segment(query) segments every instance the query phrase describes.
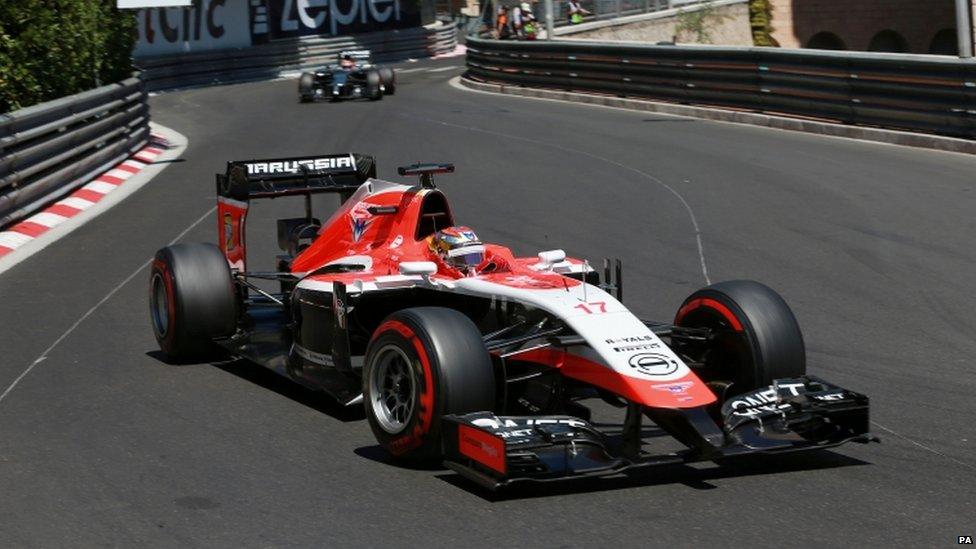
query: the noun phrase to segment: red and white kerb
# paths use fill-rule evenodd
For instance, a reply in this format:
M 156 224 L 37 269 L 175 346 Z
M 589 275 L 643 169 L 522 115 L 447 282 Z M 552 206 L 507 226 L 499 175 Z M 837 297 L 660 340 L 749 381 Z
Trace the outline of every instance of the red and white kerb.
M 56 202 L 42 211 L 0 232 L 0 258 L 8 254 L 70 218 L 91 207 L 124 183 L 128 179 L 151 163 L 167 148 L 167 144 L 162 137 L 154 134 L 149 145 L 64 198 Z

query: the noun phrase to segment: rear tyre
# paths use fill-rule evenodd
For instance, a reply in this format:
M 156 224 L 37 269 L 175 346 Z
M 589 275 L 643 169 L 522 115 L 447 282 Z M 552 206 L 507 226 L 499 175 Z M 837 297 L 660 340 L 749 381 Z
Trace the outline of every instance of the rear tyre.
M 311 102 L 314 97 L 314 76 L 310 73 L 304 73 L 300 76 L 298 85 L 300 100 L 302 102 Z
M 383 99 L 382 82 L 379 72 L 375 70 L 371 70 L 366 73 L 366 85 L 367 97 L 371 100 L 379 100 Z
M 375 331 L 367 349 L 363 374 L 363 393 L 367 419 L 378 443 L 396 458 L 417 462 L 435 461 L 441 458 L 441 417 L 446 414 L 458 414 L 493 410 L 495 401 L 495 380 L 492 364 L 479 331 L 471 320 L 455 310 L 437 307 L 419 307 L 399 311 L 386 318 Z
M 396 88 L 396 79 L 394 69 L 385 67 L 378 69 L 384 89 L 385 95 L 394 95 Z
M 232 335 L 236 327 L 236 300 L 232 276 L 226 259 L 215 245 L 202 243 L 188 243 L 165 247 L 157 252 L 152 264 L 150 274 L 150 315 L 154 334 L 161 350 L 171 359 L 186 360 L 203 357 L 213 350 L 212 342 L 214 338 Z
M 718 331 L 715 339 L 706 344 L 695 343 L 678 345 L 676 350 L 705 365 L 695 372 L 724 398 L 770 385 L 776 379 L 797 377 L 806 374 L 805 349 L 802 334 L 794 315 L 782 297 L 772 289 L 756 281 L 739 280 L 717 283 L 697 291 L 687 298 L 677 312 L 674 323 L 678 326 L 714 329 Z

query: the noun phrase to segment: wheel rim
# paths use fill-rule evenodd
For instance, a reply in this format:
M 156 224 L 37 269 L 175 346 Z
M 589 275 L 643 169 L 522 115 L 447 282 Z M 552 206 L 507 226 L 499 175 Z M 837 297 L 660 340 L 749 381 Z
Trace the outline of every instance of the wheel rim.
M 169 320 L 168 301 L 165 283 L 160 273 L 155 273 L 152 279 L 152 305 L 151 310 L 154 329 L 160 337 L 165 337 L 167 333 Z
M 412 415 L 416 401 L 415 383 L 410 359 L 402 349 L 395 345 L 390 344 L 381 348 L 374 356 L 370 376 L 370 401 L 374 416 L 385 431 L 391 434 L 397 434 L 405 429 Z
M 706 382 L 726 383 L 731 386 L 732 394 L 740 393 L 753 388 L 755 375 L 751 370 L 752 356 L 747 343 L 739 338 L 726 335 L 710 347 L 691 352 L 691 358 L 706 365 L 704 372 L 700 370 L 695 372 Z M 680 323 L 683 326 L 721 330 L 727 334 L 734 331 L 728 321 L 719 313 L 703 307 L 690 312 Z

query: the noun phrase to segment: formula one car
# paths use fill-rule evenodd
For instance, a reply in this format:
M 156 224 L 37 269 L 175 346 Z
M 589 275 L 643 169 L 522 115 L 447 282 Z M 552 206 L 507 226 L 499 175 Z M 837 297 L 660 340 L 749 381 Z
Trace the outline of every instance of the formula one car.
M 320 99 L 329 99 L 333 101 L 355 98 L 367 98 L 371 100 L 380 100 L 385 95 L 394 95 L 396 90 L 396 76 L 393 68 L 379 67 L 372 64 L 370 50 L 351 50 L 339 52 L 337 63 L 326 66 L 318 71 L 303 73 L 299 79 L 299 94 L 301 102 L 310 102 Z
M 622 304 L 622 263 L 604 262 L 603 274 L 560 250 L 544 250 L 534 257 L 516 257 L 508 247 L 480 241 L 472 229 L 457 226 L 446 196 L 433 185 L 433 175 L 455 171 L 449 163 L 399 167 L 400 176 L 420 176 L 419 185 L 376 180 L 374 158 L 359 153 L 228 163 L 226 173 L 217 175 L 219 244 L 178 244 L 158 250 L 150 272 L 151 327 L 164 354 L 191 360 L 214 344 L 355 407 L 362 405 L 377 440 L 391 455 L 409 460 L 439 460 L 468 479 L 493 489 L 516 483 L 613 474 L 632 468 L 830 447 L 849 441 L 870 442 L 867 397 L 806 374 L 804 342 L 793 314 L 779 294 L 755 281 L 720 282 L 692 293 L 678 308 L 672 323 L 640 320 Z M 248 271 L 244 232 L 250 200 L 305 195 L 306 215 L 276 222 L 280 249 L 275 272 Z M 611 434 L 591 423 L 587 399 L 600 399 L 624 410 L 621 434 Z M 646 417 L 681 444 L 682 451 L 653 455 L 643 449 L 642 420 Z M 344 202 L 323 225 L 311 215 L 311 194 L 338 193 Z

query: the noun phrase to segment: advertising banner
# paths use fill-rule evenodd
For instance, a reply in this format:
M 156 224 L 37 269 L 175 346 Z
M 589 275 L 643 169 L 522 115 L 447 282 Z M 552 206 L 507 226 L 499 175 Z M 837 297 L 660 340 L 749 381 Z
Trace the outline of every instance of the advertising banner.
M 265 3 L 267 8 L 267 40 L 307 35 L 343 35 L 401 28 L 415 27 L 420 25 L 420 10 L 418 0 L 270 0 Z
M 420 0 L 193 0 L 192 5 L 181 8 L 177 7 L 142 9 L 138 13 L 138 40 L 133 54 L 135 58 L 241 48 L 274 40 L 312 35 L 335 36 L 421 26 Z
M 140 10 L 138 14 L 138 40 L 133 53 L 136 58 L 142 57 L 217 50 L 251 46 L 252 42 L 248 0 L 195 0 L 191 6 L 183 8 L 156 8 Z

